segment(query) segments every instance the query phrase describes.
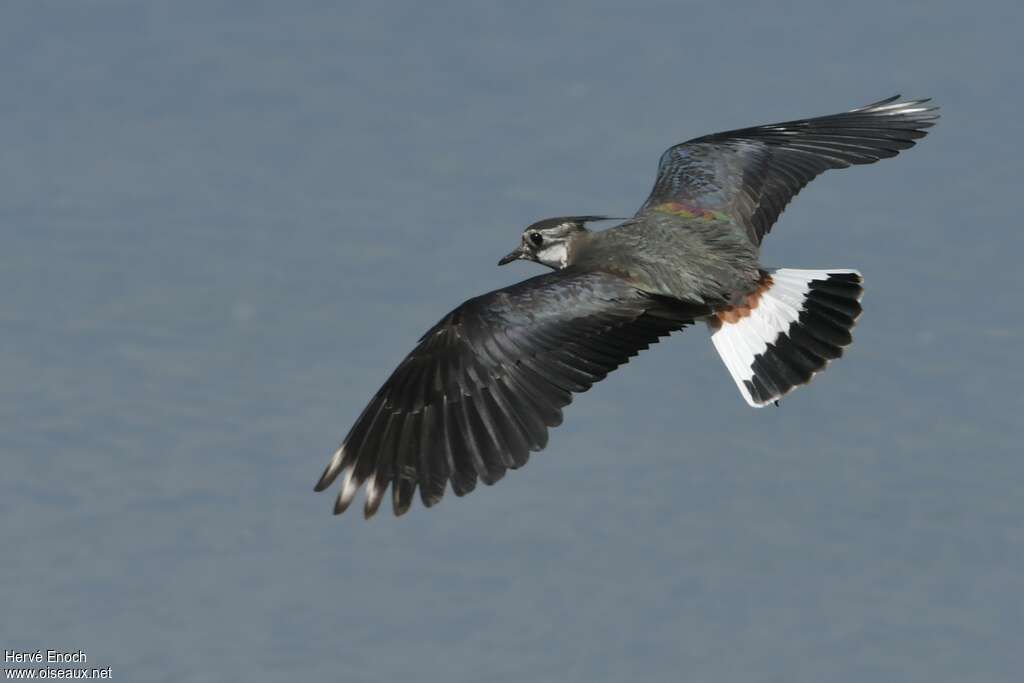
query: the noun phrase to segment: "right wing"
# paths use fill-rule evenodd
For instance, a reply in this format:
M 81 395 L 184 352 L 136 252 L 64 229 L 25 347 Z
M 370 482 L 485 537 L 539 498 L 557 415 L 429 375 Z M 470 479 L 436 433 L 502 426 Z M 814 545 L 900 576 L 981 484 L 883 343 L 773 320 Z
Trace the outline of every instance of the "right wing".
M 722 213 L 741 224 L 754 244 L 760 244 L 786 206 L 806 184 L 826 170 L 870 163 L 897 155 L 923 137 L 938 117 L 937 107 L 927 105 L 928 99 L 898 101 L 898 95 L 844 113 L 723 132 L 697 138 L 670 148 L 662 155 L 654 188 L 638 214 L 660 210 L 685 215 L 706 216 Z
M 478 478 L 489 485 L 526 463 L 529 452 L 544 449 L 548 430 L 562 422 L 562 408 L 570 403 L 572 393 L 585 391 L 641 350 L 706 312 L 670 299 L 644 294 L 619 277 L 597 272 L 577 272 L 567 269 L 539 276 L 464 302 L 427 332 L 371 400 L 330 461 L 314 490 L 322 491 L 342 474 L 342 483 L 334 513 L 345 512 L 361 485 L 368 481 L 365 517 L 375 514 L 390 483 L 395 515 L 407 512 L 417 486 L 426 507 L 440 501 L 448 482 L 458 497 L 474 489 Z

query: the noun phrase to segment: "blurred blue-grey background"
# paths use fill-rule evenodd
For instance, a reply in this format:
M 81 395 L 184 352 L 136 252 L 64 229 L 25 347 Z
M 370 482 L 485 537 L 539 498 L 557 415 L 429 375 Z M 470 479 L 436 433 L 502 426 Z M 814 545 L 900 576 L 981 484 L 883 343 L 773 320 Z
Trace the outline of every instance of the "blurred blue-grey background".
M 1024 674 L 1024 459 L 1021 455 L 1021 109 L 1019 40 L 1024 12 L 1018 2 L 699 3 L 673 2 L 438 3 L 41 1 L 3 4 L 0 20 L 0 649 L 79 648 L 123 681 L 327 680 L 358 681 L 1019 681 Z M 865 312 L 848 356 L 777 409 L 749 410 L 699 327 L 670 338 L 576 401 L 546 450 L 497 485 L 400 518 L 331 517 L 332 496 L 311 492 L 328 456 L 373 392 L 426 328 L 463 299 L 538 272 L 528 264 L 494 267 L 529 221 L 565 213 L 631 214 L 647 195 L 659 154 L 672 143 L 718 130 L 848 109 L 895 93 L 936 98 L 944 117 L 923 144 L 895 160 L 824 175 L 797 197 L 765 244 L 764 262 L 777 267 L 858 267 L 866 276 Z

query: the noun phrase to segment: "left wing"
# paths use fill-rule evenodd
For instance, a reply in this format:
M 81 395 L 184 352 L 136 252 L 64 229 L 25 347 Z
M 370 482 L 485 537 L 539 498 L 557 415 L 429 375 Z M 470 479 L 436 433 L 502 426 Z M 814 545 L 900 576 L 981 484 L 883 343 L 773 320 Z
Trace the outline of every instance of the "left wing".
M 574 272 L 571 268 L 538 276 L 465 302 L 429 330 L 371 400 L 330 461 L 315 488 L 323 491 L 340 475 L 343 483 L 334 508 L 337 515 L 347 509 L 361 485 L 367 481 L 366 518 L 375 514 L 390 484 L 395 515 L 408 511 L 417 486 L 426 507 L 440 501 L 449 482 L 458 497 L 473 490 L 478 479 L 489 485 L 526 463 L 530 451 L 539 451 L 546 445 L 548 429 L 562 423 L 562 408 L 570 403 L 572 393 L 585 391 L 629 358 L 671 332 L 691 323 L 695 314 L 708 313 L 674 300 L 644 294 L 620 277 L 598 272 Z

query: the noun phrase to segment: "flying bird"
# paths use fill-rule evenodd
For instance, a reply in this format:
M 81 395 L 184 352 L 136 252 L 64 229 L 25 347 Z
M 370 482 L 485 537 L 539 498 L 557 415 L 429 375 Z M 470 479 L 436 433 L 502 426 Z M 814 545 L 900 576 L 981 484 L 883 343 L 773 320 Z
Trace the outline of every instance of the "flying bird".
M 365 518 L 375 515 L 390 485 L 394 515 L 408 511 L 417 491 L 427 508 L 441 500 L 448 485 L 457 497 L 471 492 L 479 481 L 490 486 L 547 445 L 548 430 L 560 424 L 573 394 L 584 391 L 662 337 L 700 321 L 707 324 L 714 345 L 744 400 L 753 408 L 775 403 L 842 355 L 861 310 L 862 277 L 855 269 L 767 269 L 759 261 L 760 244 L 791 199 L 821 172 L 891 158 L 923 137 L 939 116 L 929 99 L 901 100 L 898 95 L 844 113 L 717 133 L 672 146 L 661 156 L 653 189 L 635 216 L 600 232 L 587 226 L 607 218 L 596 214 L 543 219 L 525 228 L 515 249 L 499 261 L 500 265 L 523 259 L 545 265 L 552 271 L 465 301 L 428 330 L 370 401 L 328 463 L 314 490 L 321 492 L 341 477 L 334 513 L 344 513 L 365 483 Z

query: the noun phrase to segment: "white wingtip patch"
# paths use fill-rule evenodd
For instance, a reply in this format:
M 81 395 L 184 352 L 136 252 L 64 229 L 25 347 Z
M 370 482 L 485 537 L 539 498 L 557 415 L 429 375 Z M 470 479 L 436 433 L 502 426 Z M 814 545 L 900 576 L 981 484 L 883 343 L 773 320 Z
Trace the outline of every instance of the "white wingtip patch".
M 368 481 L 367 486 L 367 494 L 364 509 L 364 516 L 368 519 L 374 515 L 379 508 L 384 491 L 384 487 L 380 487 L 377 481 L 376 473 L 373 474 Z
M 355 480 L 354 473 L 354 463 L 347 465 L 343 471 L 343 481 L 338 499 L 338 505 L 347 508 L 357 492 L 359 487 L 359 482 Z
M 336 450 L 329 461 L 328 470 L 333 472 L 339 468 L 344 455 L 344 443 Z
M 333 482 L 336 477 L 344 456 L 344 443 L 334 453 L 324 470 L 314 489 L 317 491 L 321 491 L 327 488 Z

